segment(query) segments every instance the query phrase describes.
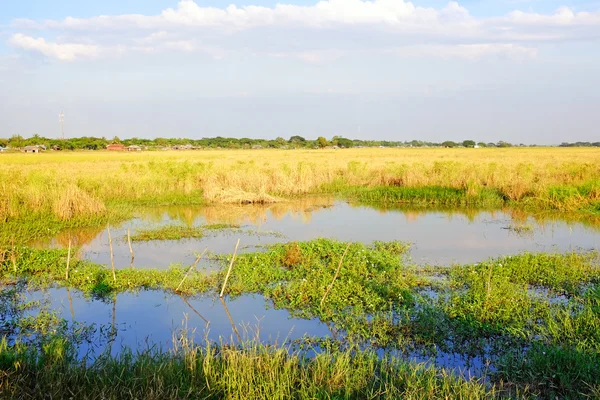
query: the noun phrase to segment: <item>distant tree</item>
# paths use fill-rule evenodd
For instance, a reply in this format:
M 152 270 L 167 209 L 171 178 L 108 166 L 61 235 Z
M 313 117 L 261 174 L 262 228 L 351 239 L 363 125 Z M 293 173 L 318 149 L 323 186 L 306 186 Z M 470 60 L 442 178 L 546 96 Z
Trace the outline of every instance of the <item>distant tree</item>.
M 325 148 L 327 146 L 328 142 L 326 138 L 322 137 L 318 137 L 317 142 L 318 146 L 321 148 Z
M 115 136 L 114 137 L 111 142 L 112 143 L 120 143 L 121 141 L 119 137 Z
M 0 137 L 0 147 L 7 147 L 8 145 L 8 140 L 6 139 L 1 139 Z
M 462 143 L 463 147 L 470 148 L 471 148 L 475 147 L 476 143 L 475 141 L 471 140 L 464 140 Z
M 483 142 L 480 142 L 476 144 L 480 147 L 487 147 L 487 144 Z
M 452 141 L 446 141 L 442 143 L 443 148 L 444 147 L 453 148 L 457 146 L 457 143 L 456 143 Z
M 24 143 L 24 139 L 21 135 L 15 134 L 9 138 L 8 143 L 9 143 L 11 147 L 18 148 L 23 147 Z
M 339 147 L 347 148 L 351 148 L 354 146 L 354 142 L 351 140 L 346 138 L 338 137 L 336 139 Z
M 505 148 L 506 147 L 512 147 L 512 144 L 504 141 L 499 141 L 496 146 L 499 147 Z
M 289 140 L 290 143 L 302 143 L 306 141 L 306 139 L 300 136 L 294 135 L 296 136 L 291 136 Z

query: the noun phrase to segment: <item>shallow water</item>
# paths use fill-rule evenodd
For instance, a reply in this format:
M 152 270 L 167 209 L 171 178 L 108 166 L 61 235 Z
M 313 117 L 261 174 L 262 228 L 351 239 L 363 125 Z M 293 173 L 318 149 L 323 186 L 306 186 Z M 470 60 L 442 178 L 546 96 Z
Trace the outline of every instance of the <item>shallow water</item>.
M 144 349 L 151 345 L 160 346 L 164 349 L 171 349 L 174 339 L 184 330 L 197 344 L 206 339 L 218 342 L 222 339 L 229 344 L 258 338 L 261 342 L 274 344 L 301 338 L 306 335 L 322 337 L 330 336 L 329 328 L 317 319 L 311 320 L 292 318 L 286 310 L 274 310 L 261 295 L 245 295 L 221 301 L 216 295 L 189 298 L 157 291 L 142 291 L 138 293 L 122 293 L 103 301 L 85 298 L 80 292 L 63 288 L 55 288 L 42 291 L 35 291 L 28 293 L 27 297 L 32 300 L 45 300 L 44 304 L 67 321 L 103 327 L 104 332 L 114 330 L 116 337 L 111 349 L 116 355 L 124 345 L 132 349 Z M 91 347 L 85 347 L 84 351 L 91 350 Z
M 515 254 L 525 251 L 538 252 L 600 249 L 600 229 L 580 223 L 574 223 L 558 219 L 539 220 L 521 213 L 502 211 L 493 212 L 417 210 L 383 210 L 365 206 L 357 206 L 327 198 L 314 197 L 282 204 L 264 205 L 192 207 L 175 207 L 144 209 L 136 218 L 111 227 L 116 268 L 128 268 L 131 264 L 130 250 L 126 239 L 128 228 L 133 235 L 138 230 L 174 224 L 193 226 L 222 223 L 240 225 L 238 229 L 207 231 L 206 236 L 200 239 L 169 241 L 133 242 L 136 268 L 165 268 L 172 264 L 192 264 L 199 253 L 206 248 L 213 253 L 231 253 L 238 238 L 242 241 L 240 252 L 259 251 L 262 246 L 280 242 L 313 240 L 322 237 L 369 244 L 376 240 L 387 241 L 396 240 L 411 243 L 410 258 L 417 264 L 448 265 L 454 263 L 473 263 L 492 257 Z M 305 320 L 291 317 L 287 310 L 276 310 L 261 295 L 244 295 L 221 302 L 214 294 L 188 298 L 156 291 L 142 291 L 138 293 L 123 293 L 104 301 L 88 299 L 78 292 L 61 288 L 30 292 L 29 297 L 36 299 L 46 298 L 51 308 L 68 321 L 103 327 L 116 334 L 109 351 L 118 354 L 124 345 L 136 351 L 155 346 L 170 349 L 176 336 L 184 328 L 197 344 L 206 339 L 230 343 L 255 338 L 265 343 L 281 343 L 309 336 L 314 338 L 339 337 L 318 319 Z M 435 355 L 382 349 L 379 354 L 396 354 L 405 358 L 449 369 L 463 376 L 484 376 L 492 369 L 484 355 L 475 357 L 439 351 Z M 70 238 L 81 250 L 81 257 L 102 264 L 111 264 L 107 229 L 68 231 L 48 241 L 39 242 L 35 245 L 66 247 Z M 531 294 L 563 305 L 568 299 L 532 289 Z M 96 356 L 104 347 L 97 342 L 83 346 L 83 351 Z M 437 299 L 438 292 L 424 287 L 419 293 L 426 298 Z M 222 267 L 216 262 L 204 259 L 198 267 L 212 269 Z M 445 277 L 429 276 L 434 283 Z
M 244 295 L 231 299 L 220 300 L 215 294 L 189 298 L 157 291 L 142 291 L 138 293 L 122 293 L 103 300 L 87 298 L 80 292 L 63 288 L 53 288 L 41 291 L 28 291 L 25 296 L 30 300 L 37 300 L 68 322 L 92 326 L 96 329 L 92 343 L 84 342 L 80 343 L 79 356 L 93 359 L 109 350 L 112 355 L 118 355 L 125 347 L 135 352 L 151 349 L 161 349 L 167 351 L 173 348 L 174 342 L 183 335 L 197 344 L 202 344 L 207 340 L 214 343 L 236 344 L 250 340 L 257 340 L 262 343 L 287 345 L 304 338 L 331 338 L 344 341 L 344 333 L 330 330 L 329 326 L 318 319 L 303 319 L 291 317 L 288 311 L 275 309 L 261 295 Z M 447 369 L 467 378 L 484 376 L 489 368 L 482 356 L 469 356 L 461 354 L 438 351 L 434 354 L 423 353 L 415 350 L 385 349 L 376 350 L 380 357 L 392 355 L 407 360 Z M 310 355 L 320 347 L 315 345 L 303 351 Z M 35 310 L 29 314 L 36 315 Z
M 112 228 L 116 268 L 130 267 L 131 257 L 126 238 L 128 227 L 133 234 L 138 229 L 172 224 L 201 225 L 219 223 L 240 224 L 240 230 L 209 231 L 205 237 L 200 239 L 169 241 L 134 242 L 135 266 L 139 268 L 150 267 L 164 268 L 175 263 L 190 265 L 205 247 L 214 253 L 232 253 L 237 238 L 241 239 L 241 251 L 254 251 L 261 246 L 279 242 L 312 240 L 320 237 L 367 243 L 377 240 L 389 241 L 396 240 L 412 243 L 410 255 L 414 263 L 443 265 L 478 262 L 488 258 L 519 253 L 524 251 L 539 252 L 599 249 L 600 245 L 600 230 L 582 224 L 556 220 L 539 221 L 525 215 L 500 211 L 493 212 L 425 211 L 380 210 L 365 206 L 353 206 L 345 202 L 336 202 L 329 198 L 310 198 L 295 202 L 266 206 L 262 205 L 158 208 L 144 211 L 139 217 Z M 110 264 L 110 256 L 107 230 L 72 231 L 37 245 L 66 246 L 69 233 L 81 248 L 82 257 L 101 264 Z M 215 268 L 216 264 L 204 260 L 199 267 Z M 519 232 L 514 227 L 526 227 Z

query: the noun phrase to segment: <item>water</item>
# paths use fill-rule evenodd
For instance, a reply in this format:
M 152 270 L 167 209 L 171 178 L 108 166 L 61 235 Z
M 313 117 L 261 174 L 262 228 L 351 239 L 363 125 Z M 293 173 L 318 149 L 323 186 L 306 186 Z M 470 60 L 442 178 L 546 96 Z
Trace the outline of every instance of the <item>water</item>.
M 27 297 L 32 300 L 44 300 L 44 304 L 67 321 L 102 327 L 104 332 L 113 331 L 117 334 L 111 348 L 112 354 L 117 354 L 123 346 L 133 349 L 144 349 L 150 346 L 159 346 L 165 349 L 171 349 L 174 340 L 185 329 L 189 337 L 199 344 L 206 339 L 217 342 L 222 339 L 229 344 L 252 339 L 257 339 L 264 343 L 279 344 L 288 341 L 299 339 L 306 335 L 322 337 L 331 335 L 328 326 L 316 319 L 309 320 L 294 318 L 285 310 L 277 310 L 271 307 L 263 297 L 258 295 L 244 295 L 231 299 L 221 300 L 215 295 L 190 298 L 156 291 L 142 291 L 138 293 L 122 293 L 102 301 L 85 298 L 80 292 L 63 288 L 55 288 L 42 291 L 29 292 Z M 95 350 L 91 347 L 84 347 L 83 351 Z
M 268 206 L 228 206 L 159 208 L 142 212 L 139 217 L 112 228 L 116 268 L 129 267 L 131 259 L 126 237 L 128 227 L 133 233 L 138 229 L 173 224 L 197 225 L 227 223 L 241 225 L 240 230 L 211 231 L 202 239 L 170 241 L 134 242 L 135 266 L 139 268 L 165 268 L 171 264 L 191 265 L 198 254 L 205 248 L 214 253 L 231 253 L 238 238 L 241 238 L 241 251 L 254 251 L 261 246 L 279 242 L 304 241 L 322 237 L 369 244 L 376 240 L 397 240 L 412 243 L 410 254 L 413 262 L 420 264 L 448 265 L 454 263 L 473 263 L 492 257 L 515 254 L 525 251 L 538 252 L 598 249 L 600 244 L 600 230 L 583 224 L 557 220 L 538 221 L 531 217 L 500 211 L 492 212 L 424 211 L 379 210 L 365 206 L 353 206 L 344 202 L 335 202 L 329 198 L 311 198 L 300 201 Z M 109 265 L 110 257 L 107 231 L 102 229 L 71 232 L 77 245 L 81 246 L 83 257 L 97 263 Z M 65 246 L 68 241 L 67 233 L 39 245 Z M 199 267 L 216 268 L 214 263 L 203 261 Z M 514 227 L 526 227 L 519 232 Z
M 598 249 L 600 244 L 600 228 L 558 219 L 539 220 L 521 213 L 502 211 L 491 212 L 418 210 L 383 210 L 336 201 L 330 198 L 307 198 L 283 204 L 265 205 L 155 208 L 142 210 L 136 218 L 111 227 L 116 268 L 129 268 L 131 259 L 126 237 L 128 228 L 133 233 L 139 229 L 175 224 L 194 226 L 222 223 L 239 225 L 240 229 L 211 231 L 201 239 L 170 241 L 133 242 L 136 268 L 165 268 L 172 264 L 190 265 L 205 247 L 214 253 L 231 253 L 237 240 L 241 239 L 241 252 L 256 251 L 269 244 L 292 241 L 304 241 L 323 237 L 368 244 L 377 240 L 386 241 L 397 240 L 411 243 L 410 258 L 417 264 L 449 265 L 455 263 L 474 263 L 493 257 L 520 253 Z M 305 320 L 291 317 L 288 311 L 273 309 L 268 301 L 258 295 L 245 295 L 222 302 L 214 294 L 188 299 L 176 295 L 153 291 L 120 294 L 104 301 L 86 299 L 82 294 L 64 289 L 51 289 L 45 292 L 30 292 L 32 298 L 47 298 L 51 308 L 68 321 L 107 327 L 117 335 L 110 349 L 116 355 L 124 345 L 135 350 L 157 345 L 165 349 L 171 348 L 174 336 L 184 327 L 198 344 L 204 340 L 233 342 L 254 338 L 270 343 L 282 343 L 307 336 L 323 338 L 333 336 L 327 325 L 317 319 Z M 110 265 L 108 232 L 104 229 L 67 232 L 37 245 L 65 247 L 70 237 L 81 250 L 81 257 L 105 265 Z M 404 354 L 406 358 L 450 369 L 464 376 L 484 376 L 490 367 L 485 355 L 472 357 L 439 351 L 436 355 Z M 198 268 L 221 268 L 214 262 L 204 260 Z M 436 291 L 423 289 L 420 294 L 436 299 Z M 567 298 L 552 298 L 554 302 L 564 303 Z M 389 351 L 382 348 L 381 355 Z

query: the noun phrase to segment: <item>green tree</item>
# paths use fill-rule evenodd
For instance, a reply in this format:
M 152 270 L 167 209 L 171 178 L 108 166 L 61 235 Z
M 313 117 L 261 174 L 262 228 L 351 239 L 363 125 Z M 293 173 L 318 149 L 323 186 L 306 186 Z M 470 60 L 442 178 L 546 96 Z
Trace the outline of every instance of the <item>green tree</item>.
M 340 137 L 339 137 L 335 140 L 337 140 L 338 146 L 345 148 L 352 148 L 354 145 L 353 141 L 349 139 Z
M 10 137 L 8 141 L 8 142 L 10 145 L 10 147 L 19 148 L 23 147 L 24 143 L 24 138 L 20 135 L 16 134 Z
M 328 143 L 326 138 L 322 137 L 318 137 L 317 142 L 317 143 L 320 148 L 324 148 L 326 147 Z
M 290 143 L 302 143 L 306 141 L 306 139 L 300 136 L 296 135 L 295 136 L 291 136 L 289 140 Z
M 474 148 L 476 144 L 476 142 L 472 140 L 464 140 L 462 143 L 463 147 L 470 148 Z
M 442 143 L 443 148 L 444 147 L 453 148 L 457 146 L 457 143 L 456 143 L 452 141 L 446 141 Z

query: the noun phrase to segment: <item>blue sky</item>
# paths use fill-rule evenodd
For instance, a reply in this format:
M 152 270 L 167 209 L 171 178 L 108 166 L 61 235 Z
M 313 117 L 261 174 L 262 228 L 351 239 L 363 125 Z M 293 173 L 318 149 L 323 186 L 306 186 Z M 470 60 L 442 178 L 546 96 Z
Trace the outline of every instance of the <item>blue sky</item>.
M 563 0 L 492 0 L 451 2 L 434 0 L 371 0 L 281 1 L 241 0 L 233 6 L 218 1 L 124 0 L 84 1 L 6 0 L 0 12 L 0 138 L 14 134 L 58 136 L 57 113 L 65 111 L 67 135 L 194 137 L 212 136 L 285 137 L 298 134 L 310 138 L 339 135 L 366 139 L 423 140 L 467 139 L 548 144 L 579 140 L 598 140 L 600 84 L 600 2 Z

